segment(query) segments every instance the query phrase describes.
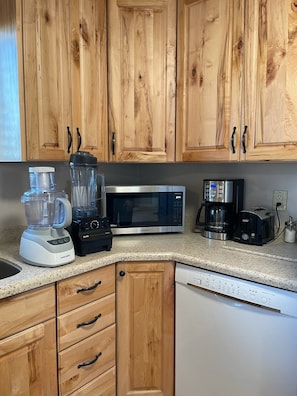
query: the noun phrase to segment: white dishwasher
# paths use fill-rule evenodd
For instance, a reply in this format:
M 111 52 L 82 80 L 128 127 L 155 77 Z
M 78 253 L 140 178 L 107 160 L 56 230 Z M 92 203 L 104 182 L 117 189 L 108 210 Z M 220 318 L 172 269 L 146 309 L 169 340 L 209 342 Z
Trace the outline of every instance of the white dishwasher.
M 176 269 L 176 396 L 297 396 L 297 293 L 287 291 L 184 265 L 178 263 Z

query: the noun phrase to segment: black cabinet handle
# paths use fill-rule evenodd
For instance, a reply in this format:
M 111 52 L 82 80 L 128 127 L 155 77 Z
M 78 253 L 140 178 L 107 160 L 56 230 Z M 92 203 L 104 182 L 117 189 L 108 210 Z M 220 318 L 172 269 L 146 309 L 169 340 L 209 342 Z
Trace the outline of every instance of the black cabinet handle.
M 123 277 L 125 276 L 125 271 L 121 270 L 119 273 L 120 276 Z
M 115 142 L 116 144 L 115 136 L 115 132 L 112 132 L 112 138 L 111 142 L 112 146 L 112 155 L 115 155 Z
M 232 153 L 234 154 L 236 153 L 234 139 L 236 131 L 236 127 L 234 125 L 233 129 L 233 132 L 231 138 L 231 143 Z
M 72 144 L 72 134 L 70 130 L 70 128 L 71 127 L 67 126 L 68 142 L 67 153 L 70 153 L 70 151 Z
M 88 326 L 93 324 L 103 315 L 100 313 L 97 315 L 91 320 L 87 322 L 84 322 L 77 324 L 77 328 Z
M 91 291 L 95 289 L 100 285 L 101 285 L 101 283 L 103 282 L 99 281 L 98 282 L 91 286 L 87 288 L 82 288 L 77 290 L 76 293 L 86 292 Z
M 83 362 L 85 363 L 78 364 L 77 368 L 80 369 L 82 367 L 90 366 L 91 365 L 95 363 L 99 358 L 102 354 L 102 352 L 99 352 L 95 357 L 94 359 L 88 362 Z
M 244 131 L 242 137 L 242 143 L 243 153 L 246 153 L 246 145 L 245 138 L 247 131 L 248 126 L 246 125 L 245 124 Z
M 77 138 L 78 140 L 77 151 L 81 150 L 80 149 L 82 140 L 81 135 L 79 129 L 80 128 L 76 128 L 77 132 Z

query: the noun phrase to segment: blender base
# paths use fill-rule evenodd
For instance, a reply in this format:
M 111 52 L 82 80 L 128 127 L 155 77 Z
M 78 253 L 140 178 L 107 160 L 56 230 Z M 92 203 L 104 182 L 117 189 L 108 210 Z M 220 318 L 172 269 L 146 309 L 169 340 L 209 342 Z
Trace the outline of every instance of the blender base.
M 21 238 L 20 249 L 20 255 L 24 262 L 31 265 L 49 267 L 54 267 L 59 266 L 73 262 L 75 259 L 75 254 L 73 244 L 68 232 L 65 230 L 63 230 L 63 236 L 67 242 L 56 246 L 49 244 L 45 235 L 33 234 L 29 230 L 25 230 Z M 46 247 L 48 243 L 48 247 Z

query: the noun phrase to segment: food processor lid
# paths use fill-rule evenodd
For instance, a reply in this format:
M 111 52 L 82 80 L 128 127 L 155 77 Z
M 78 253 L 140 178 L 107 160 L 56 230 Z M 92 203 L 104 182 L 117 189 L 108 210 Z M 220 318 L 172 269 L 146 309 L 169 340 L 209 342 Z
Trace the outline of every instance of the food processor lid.
M 75 166 L 97 166 L 97 159 L 95 156 L 88 152 L 84 151 L 78 151 L 70 156 L 70 165 Z
M 55 172 L 55 168 L 54 167 L 44 166 L 42 167 L 29 167 L 29 173 L 44 173 Z

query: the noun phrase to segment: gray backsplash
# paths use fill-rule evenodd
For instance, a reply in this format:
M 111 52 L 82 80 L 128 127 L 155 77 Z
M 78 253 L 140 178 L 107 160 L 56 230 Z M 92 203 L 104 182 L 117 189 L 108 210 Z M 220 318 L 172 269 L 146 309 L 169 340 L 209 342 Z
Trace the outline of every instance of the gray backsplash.
M 295 220 L 297 216 L 297 163 L 212 163 L 208 164 L 192 163 L 150 164 L 117 164 L 99 163 L 100 170 L 105 174 L 106 184 L 168 184 L 185 185 L 187 190 L 187 223 L 194 221 L 195 213 L 202 200 L 202 179 L 207 178 L 245 178 L 245 209 L 262 205 L 271 209 L 273 189 L 288 190 L 288 211 L 280 212 L 282 223 L 291 215 Z M 20 199 L 23 192 L 29 189 L 28 166 L 54 166 L 56 170 L 57 188 L 66 190 L 70 194 L 69 168 L 66 163 L 37 163 L 0 163 L 0 229 L 22 229 L 26 224 L 24 209 Z

